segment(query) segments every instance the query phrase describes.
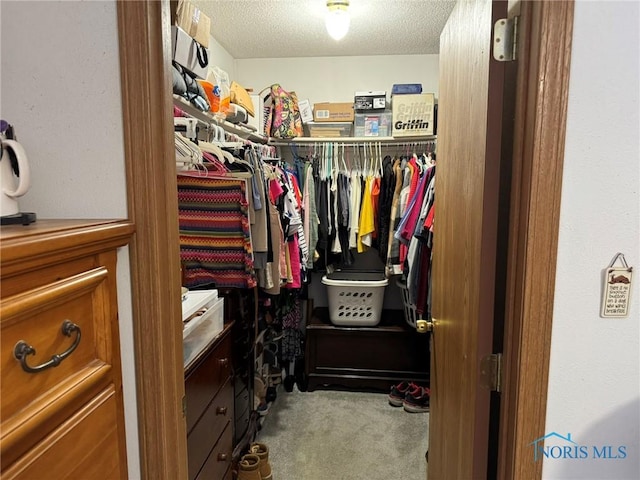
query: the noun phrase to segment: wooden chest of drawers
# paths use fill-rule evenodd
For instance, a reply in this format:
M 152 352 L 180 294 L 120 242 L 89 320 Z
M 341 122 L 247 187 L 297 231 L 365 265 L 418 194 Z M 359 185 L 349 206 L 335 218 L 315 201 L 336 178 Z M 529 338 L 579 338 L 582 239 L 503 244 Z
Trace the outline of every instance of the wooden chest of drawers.
M 232 459 L 234 425 L 232 421 L 234 417 L 234 382 L 232 376 L 231 347 L 231 324 L 227 324 L 224 330 L 212 345 L 206 349 L 185 373 L 185 385 L 187 432 L 188 468 L 189 480 L 200 479 L 205 480 L 222 479 L 228 474 Z
M 1 364 L 0 416 L 1 424 L 0 450 L 2 479 L 77 478 L 106 479 L 126 478 L 127 471 L 116 290 L 116 266 L 117 248 L 126 244 L 133 231 L 132 223 L 111 221 L 40 220 L 29 226 L 3 226 L 0 232 L 1 266 L 0 340 Z

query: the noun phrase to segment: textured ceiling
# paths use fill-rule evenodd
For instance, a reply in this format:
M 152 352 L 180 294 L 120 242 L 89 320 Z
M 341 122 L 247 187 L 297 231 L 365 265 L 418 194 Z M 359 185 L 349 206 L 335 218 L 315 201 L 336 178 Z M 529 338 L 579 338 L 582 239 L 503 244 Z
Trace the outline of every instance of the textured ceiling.
M 456 1 L 424 0 L 350 0 L 351 25 L 347 36 L 340 41 L 336 41 L 329 37 L 324 26 L 324 15 L 326 8 L 326 0 L 190 0 L 210 17 L 212 36 L 236 59 L 259 58 L 380 55 L 413 54 L 434 54 L 439 52 L 439 36 Z

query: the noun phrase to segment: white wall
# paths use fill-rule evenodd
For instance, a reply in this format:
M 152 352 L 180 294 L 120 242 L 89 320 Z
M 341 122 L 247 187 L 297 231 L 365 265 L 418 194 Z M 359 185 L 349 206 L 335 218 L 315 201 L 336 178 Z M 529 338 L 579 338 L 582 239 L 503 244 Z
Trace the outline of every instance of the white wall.
M 424 93 L 435 93 L 437 99 L 439 71 L 438 55 L 395 55 L 393 56 L 364 56 L 342 57 L 244 59 L 236 60 L 237 82 L 246 88 L 252 88 L 257 92 L 277 82 L 286 90 L 296 92 L 299 100 L 308 99 L 311 103 L 326 102 L 353 102 L 354 91 L 385 90 L 389 99 L 393 83 L 422 83 Z
M 216 66 L 227 72 L 230 80 L 234 80 L 236 77 L 236 67 L 235 63 L 237 61 L 229 54 L 225 48 L 221 46 L 217 40 L 212 36 L 210 36 L 209 49 L 209 66 Z
M 1 3 L 1 49 L 0 116 L 15 126 L 17 136 L 28 154 L 32 181 L 31 190 L 19 201 L 21 210 L 35 212 L 39 218 L 127 218 L 127 207 L 116 5 L 115 1 L 8 2 Z M 128 250 L 124 248 L 119 251 L 117 273 L 120 328 L 129 474 L 130 479 L 140 478 L 139 462 L 130 280 Z
M 543 479 L 640 479 L 640 358 L 639 351 L 640 329 L 640 218 L 639 81 L 640 41 L 638 32 L 640 10 L 638 2 L 601 2 L 577 1 L 575 7 L 575 14 L 562 197 L 553 329 L 552 334 L 546 432 L 571 433 L 573 441 L 588 448 L 588 459 L 544 459 Z M 621 319 L 599 318 L 603 271 L 617 252 L 623 252 L 635 275 L 629 317 Z M 623 459 L 592 459 L 592 445 L 612 447 L 615 454 L 618 446 L 626 446 L 627 457 Z M 549 438 L 546 445 L 568 445 Z

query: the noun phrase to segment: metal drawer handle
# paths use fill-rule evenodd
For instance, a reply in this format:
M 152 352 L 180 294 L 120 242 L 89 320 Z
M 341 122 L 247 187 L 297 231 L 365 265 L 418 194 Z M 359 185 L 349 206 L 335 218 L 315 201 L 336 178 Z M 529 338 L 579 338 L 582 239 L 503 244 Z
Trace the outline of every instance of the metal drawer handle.
M 225 462 L 227 460 L 228 456 L 226 453 L 219 453 L 218 456 L 218 461 L 223 462 Z
M 218 360 L 219 364 L 223 367 L 227 367 L 229 364 L 229 359 L 227 358 L 223 358 Z
M 226 415 L 227 413 L 227 407 L 217 407 L 216 412 L 217 415 Z
M 80 327 L 69 320 L 64 320 L 61 327 L 62 334 L 68 337 L 74 332 L 76 332 L 76 337 L 73 343 L 67 350 L 60 354 L 53 355 L 50 360 L 42 364 L 32 367 L 27 364 L 27 355 L 35 355 L 36 351 L 33 347 L 24 341 L 19 341 L 14 348 L 14 356 L 20 363 L 24 371 L 28 373 L 35 373 L 43 371 L 49 368 L 57 366 L 76 349 L 80 342 L 81 338 L 81 332 Z

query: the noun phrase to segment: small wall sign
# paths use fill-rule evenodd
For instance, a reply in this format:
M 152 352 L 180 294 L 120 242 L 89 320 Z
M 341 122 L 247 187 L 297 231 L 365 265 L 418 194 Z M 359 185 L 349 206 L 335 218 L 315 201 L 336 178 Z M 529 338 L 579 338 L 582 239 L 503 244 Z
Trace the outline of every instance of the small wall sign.
M 605 270 L 605 274 L 601 312 L 600 316 L 604 318 L 613 317 L 624 317 L 628 316 L 629 303 L 632 281 L 632 273 L 633 267 L 628 266 L 622 253 L 617 253 L 614 257 L 611 263 Z M 614 265 L 620 259 L 621 266 Z

